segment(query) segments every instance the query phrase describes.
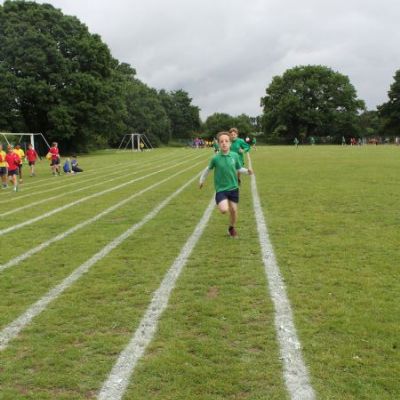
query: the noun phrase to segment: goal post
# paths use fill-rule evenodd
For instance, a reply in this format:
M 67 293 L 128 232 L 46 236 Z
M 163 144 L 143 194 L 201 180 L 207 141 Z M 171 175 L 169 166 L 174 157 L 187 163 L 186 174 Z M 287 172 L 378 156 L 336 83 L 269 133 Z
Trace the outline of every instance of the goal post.
M 132 133 L 130 134 L 125 134 L 122 139 L 118 148 L 118 150 L 124 149 L 125 150 L 138 151 L 149 150 L 153 149 L 153 147 L 150 141 L 146 135 L 144 134 L 136 133 Z
M 27 137 L 28 138 L 30 143 L 35 150 L 37 146 L 35 146 L 35 141 L 37 142 L 38 140 L 42 139 L 44 143 L 47 147 L 46 151 L 47 150 L 51 147 L 42 133 L 22 133 L 18 132 L 14 133 L 6 132 L 0 132 L 0 134 L 5 140 L 8 145 L 12 144 L 10 143 L 8 139 L 13 137 L 18 138 L 18 144 L 20 144 L 23 138 Z

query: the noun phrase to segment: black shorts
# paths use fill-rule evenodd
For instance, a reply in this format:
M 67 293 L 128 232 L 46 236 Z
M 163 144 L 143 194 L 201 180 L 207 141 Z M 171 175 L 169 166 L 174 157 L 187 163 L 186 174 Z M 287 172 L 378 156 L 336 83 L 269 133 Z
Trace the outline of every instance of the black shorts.
M 235 189 L 230 191 L 225 191 L 217 192 L 215 196 L 216 204 L 218 204 L 222 201 L 228 199 L 226 200 L 231 201 L 235 203 L 239 203 L 239 189 Z
M 35 161 L 29 161 L 29 166 L 35 165 Z
M 18 169 L 14 169 L 16 170 L 8 170 L 8 176 L 18 175 Z
M 7 174 L 7 167 L 0 167 L 0 176 L 8 175 Z
M 52 158 L 51 163 L 50 165 L 52 166 L 56 165 L 60 165 L 60 160 L 58 157 L 57 159 L 53 159 Z

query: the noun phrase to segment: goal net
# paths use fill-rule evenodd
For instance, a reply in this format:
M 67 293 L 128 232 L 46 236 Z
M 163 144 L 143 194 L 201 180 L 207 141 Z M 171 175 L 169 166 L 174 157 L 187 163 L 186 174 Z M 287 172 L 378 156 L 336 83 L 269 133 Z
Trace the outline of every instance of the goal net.
M 6 148 L 10 144 L 14 146 L 18 144 L 20 145 L 22 149 L 26 152 L 29 144 L 32 144 L 33 147 L 40 156 L 46 155 L 50 147 L 49 143 L 47 141 L 42 133 L 18 133 L 0 132 L 0 137 L 1 141 Z
M 133 134 L 125 134 L 118 148 L 118 150 L 124 149 L 125 150 L 137 151 L 141 151 L 153 149 L 153 147 L 145 134 L 135 133 L 131 133 Z

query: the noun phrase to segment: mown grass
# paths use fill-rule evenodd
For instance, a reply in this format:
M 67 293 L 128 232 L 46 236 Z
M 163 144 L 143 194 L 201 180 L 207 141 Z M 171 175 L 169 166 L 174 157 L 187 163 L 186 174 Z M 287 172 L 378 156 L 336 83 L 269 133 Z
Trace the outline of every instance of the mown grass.
M 400 189 L 398 174 L 400 149 L 392 147 L 341 148 L 316 146 L 300 148 L 266 147 L 252 153 L 259 192 L 279 264 L 286 284 L 311 381 L 320 399 L 394 399 L 400 397 L 399 317 L 398 292 L 399 226 L 398 201 Z M 178 281 L 155 337 L 135 372 L 125 399 L 287 399 L 274 328 L 274 314 L 261 261 L 248 180 L 245 176 L 241 190 L 239 240 L 228 240 L 226 217 L 215 212 Z M 129 341 L 160 282 L 201 217 L 212 195 L 212 180 L 209 176 L 207 185 L 201 192 L 194 182 L 154 218 L 93 267 L 29 324 L 0 354 L 0 399 L 94 399 L 120 352 Z M 73 193 L 91 176 L 104 181 L 108 172 L 121 169 L 121 176 L 103 186 L 109 187 L 187 159 L 183 164 L 77 205 L 51 217 L 0 237 L 2 263 L 173 173 L 182 173 L 17 265 L 0 272 L 0 330 L 110 241 L 140 220 L 157 205 L 201 170 L 211 156 L 211 152 L 186 149 L 163 149 L 141 154 L 103 152 L 79 159 L 86 172 L 80 177 L 50 177 L 47 162 L 38 165 L 38 179 L 26 177 L 20 193 L 0 192 L 2 211 L 55 195 L 41 192 L 54 186 L 66 196 L 0 219 L 0 229 L 27 219 L 103 189 L 101 185 Z M 146 166 L 136 175 L 137 162 Z M 197 155 L 202 163 L 195 167 Z M 17 199 L 31 192 L 31 197 Z
M 304 348 L 305 359 L 310 369 L 313 384 L 322 399 L 392 399 L 400 397 L 399 312 L 398 296 L 400 286 L 398 276 L 399 245 L 400 241 L 398 203 L 400 193 L 399 176 L 399 148 L 389 147 L 306 147 L 302 148 L 270 148 L 253 155 L 254 165 L 266 165 L 257 169 L 257 178 L 263 205 L 278 259 L 295 313 L 296 322 Z

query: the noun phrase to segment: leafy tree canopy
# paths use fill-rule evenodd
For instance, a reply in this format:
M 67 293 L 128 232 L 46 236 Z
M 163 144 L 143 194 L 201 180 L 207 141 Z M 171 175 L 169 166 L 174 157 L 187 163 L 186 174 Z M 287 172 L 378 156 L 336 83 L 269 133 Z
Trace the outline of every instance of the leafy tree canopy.
M 114 67 L 117 63 L 111 56 L 109 49 L 101 40 L 99 36 L 90 34 L 86 26 L 79 22 L 77 18 L 63 15 L 60 11 L 48 4 L 40 5 L 33 2 L 15 1 L 5 1 L 0 10 L 0 52 L 1 68 L 0 91 L 7 95 L 9 103 L 3 111 L 9 116 L 1 119 L 2 129 L 24 129 L 31 132 L 44 132 L 50 140 L 57 139 L 66 144 L 75 142 L 84 148 L 89 145 L 94 137 L 107 138 L 109 130 L 118 126 L 119 113 L 118 104 L 113 95 L 115 88 L 112 81 Z M 9 85 L 4 83 L 9 77 Z
M 351 134 L 357 131 L 357 116 L 359 111 L 365 108 L 364 101 L 357 99 L 356 92 L 348 77 L 336 72 L 325 66 L 313 66 L 299 66 L 288 70 L 281 76 L 275 76 L 266 91 L 266 96 L 260 100 L 263 107 L 263 129 L 268 136 L 284 136 L 291 138 L 301 135 L 306 136 L 319 136 Z
M 215 136 L 219 132 L 224 131 L 228 131 L 230 128 L 235 127 L 239 130 L 239 134 L 243 136 L 249 134 L 256 132 L 258 128 L 258 119 L 244 114 L 235 117 L 225 113 L 214 113 L 207 118 L 203 126 L 203 129 L 207 135 L 211 136 Z
M 191 137 L 192 133 L 200 128 L 201 123 L 199 114 L 200 110 L 197 106 L 192 105 L 192 100 L 187 92 L 180 90 L 168 92 L 164 90 L 160 90 L 159 96 L 163 106 L 171 122 L 171 133 L 176 138 L 187 138 Z
M 388 94 L 389 100 L 385 103 L 378 107 L 378 114 L 382 119 L 383 130 L 389 134 L 395 135 L 399 135 L 400 129 L 400 69 L 395 74 L 394 81 L 391 85 Z
M 61 11 L 48 4 L 39 4 L 29 1 L 6 1 L 0 8 L 0 129 L 9 131 L 42 132 L 51 140 L 60 141 L 64 149 L 77 149 L 83 151 L 91 147 L 96 147 L 118 142 L 123 133 L 132 132 L 146 133 L 154 143 L 168 142 L 172 135 L 179 137 L 189 137 L 193 131 L 200 128 L 199 108 L 191 104 L 192 100 L 184 90 L 169 92 L 163 91 L 159 93 L 137 79 L 135 69 L 124 63 L 120 63 L 112 57 L 108 48 L 98 35 L 90 34 L 86 26 L 76 18 L 63 15 Z

